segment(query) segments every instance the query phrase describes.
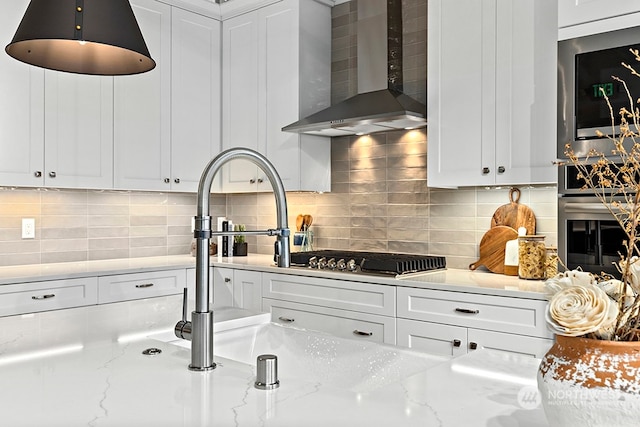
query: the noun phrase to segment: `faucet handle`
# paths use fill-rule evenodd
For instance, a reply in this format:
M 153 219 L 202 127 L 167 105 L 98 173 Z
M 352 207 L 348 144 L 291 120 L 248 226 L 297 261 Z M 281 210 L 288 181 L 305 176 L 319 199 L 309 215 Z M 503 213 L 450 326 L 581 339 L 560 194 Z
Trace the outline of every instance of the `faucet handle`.
M 191 340 L 191 335 L 192 327 L 191 322 L 187 321 L 188 289 L 186 286 L 183 290 L 182 320 L 178 321 L 174 328 L 174 332 L 177 337 L 182 339 Z
M 182 314 L 182 321 L 185 322 L 187 321 L 188 303 L 188 289 L 185 285 L 185 287 L 183 290 Z

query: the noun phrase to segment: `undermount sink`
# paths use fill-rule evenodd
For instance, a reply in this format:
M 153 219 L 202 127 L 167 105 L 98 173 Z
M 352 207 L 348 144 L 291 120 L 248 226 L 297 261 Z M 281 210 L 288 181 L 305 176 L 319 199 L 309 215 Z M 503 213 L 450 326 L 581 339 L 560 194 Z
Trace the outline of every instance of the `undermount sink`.
M 288 381 L 307 381 L 360 392 L 376 389 L 385 385 L 398 381 L 442 363 L 448 359 L 392 346 L 362 340 L 341 338 L 321 332 L 306 330 L 269 322 L 270 314 L 266 313 L 267 317 L 256 315 L 221 326 L 223 321 L 214 323 L 214 351 L 215 361 L 225 363 L 218 358 L 229 359 L 255 367 L 257 356 L 263 354 L 275 354 L 278 358 L 279 379 L 283 385 Z M 190 348 L 190 341 L 176 339 L 166 340 L 161 337 L 153 337 L 182 347 Z

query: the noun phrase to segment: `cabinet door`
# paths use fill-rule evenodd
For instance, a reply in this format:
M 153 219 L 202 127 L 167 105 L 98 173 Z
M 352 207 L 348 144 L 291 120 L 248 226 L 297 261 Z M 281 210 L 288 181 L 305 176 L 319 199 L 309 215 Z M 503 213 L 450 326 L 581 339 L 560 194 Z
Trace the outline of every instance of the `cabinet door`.
M 0 58 L 0 91 L 2 98 L 0 105 L 0 162 L 0 182 L 4 185 L 33 185 L 38 186 L 43 184 L 42 172 L 44 171 L 44 70 L 18 61 L 4 53 Z M 3 2 L 0 7 L 0 33 L 4 42 L 10 42 L 29 3 L 27 0 L 18 0 L 10 2 Z M 41 176 L 36 176 L 39 171 Z
M 264 53 L 264 64 L 260 67 L 262 71 L 259 82 L 259 103 L 261 107 L 259 119 L 261 128 L 265 129 L 265 154 L 274 165 L 287 189 L 298 183 L 300 178 L 299 134 L 281 131 L 281 128 L 297 120 L 299 107 L 298 102 L 299 70 L 298 63 L 299 39 L 298 34 L 299 28 L 298 11 L 293 8 L 297 5 L 288 0 L 260 9 L 259 22 L 259 51 Z
M 172 190 L 196 192 L 201 174 L 208 162 L 221 151 L 220 112 L 220 21 L 175 8 L 172 10 L 171 93 L 171 164 Z
M 156 68 L 146 73 L 136 75 L 115 77 L 114 88 L 114 156 L 115 188 L 150 190 L 170 190 L 171 110 L 170 90 L 171 86 L 171 6 L 152 0 L 132 0 L 132 7 L 152 57 L 156 62 Z
M 45 76 L 45 185 L 56 187 L 106 188 L 113 188 L 113 77 L 80 75 L 47 70 Z
M 526 355 L 537 358 L 541 358 L 551 347 L 554 341 L 549 339 L 496 332 L 484 330 L 468 329 L 468 337 L 469 347 L 471 351 L 476 348 L 486 348 Z
M 448 358 L 466 354 L 467 350 L 467 328 L 405 319 L 397 319 L 397 345 L 443 357 Z
M 216 268 L 211 268 L 210 273 L 213 290 L 210 294 L 213 298 L 213 308 L 230 307 L 234 306 L 234 285 L 233 275 L 234 269 L 226 268 L 214 267 Z M 193 292 L 192 295 L 191 299 L 195 299 L 195 295 Z M 195 283 L 195 273 L 192 281 Z
M 262 311 L 262 272 L 239 270 L 234 270 L 233 279 L 233 288 L 234 306 L 258 312 Z
M 557 56 L 556 2 L 552 0 L 510 0 L 498 2 L 497 14 L 496 86 L 496 148 L 495 152 L 496 184 L 554 183 L 557 178 L 557 166 L 553 165 L 556 158 Z M 498 171 L 504 167 L 504 174 Z
M 493 61 L 495 54 L 494 34 L 485 32 L 495 20 L 495 6 L 486 1 L 469 0 L 457 1 L 436 0 L 428 2 L 428 87 L 427 105 L 429 129 L 428 185 L 435 186 L 489 185 L 493 183 L 493 172 L 495 137 L 495 65 Z
M 264 153 L 264 138 L 259 131 L 259 88 L 258 12 L 254 11 L 223 21 L 222 76 L 223 81 L 222 98 L 222 148 L 245 147 Z M 258 178 L 265 180 L 264 176 L 258 177 L 258 168 L 252 163 L 244 160 L 234 159 L 223 168 L 223 188 L 224 192 L 256 191 Z

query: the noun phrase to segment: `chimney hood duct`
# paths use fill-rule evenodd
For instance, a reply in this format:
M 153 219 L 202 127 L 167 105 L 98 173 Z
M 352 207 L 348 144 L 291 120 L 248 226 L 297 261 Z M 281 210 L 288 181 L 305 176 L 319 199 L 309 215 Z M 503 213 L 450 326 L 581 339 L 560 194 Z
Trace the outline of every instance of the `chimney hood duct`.
M 352 97 L 282 128 L 285 131 L 325 136 L 336 136 L 365 134 L 396 129 L 408 129 L 426 126 L 426 106 L 402 92 L 402 13 L 401 0 L 358 0 L 357 44 L 358 76 L 358 94 Z

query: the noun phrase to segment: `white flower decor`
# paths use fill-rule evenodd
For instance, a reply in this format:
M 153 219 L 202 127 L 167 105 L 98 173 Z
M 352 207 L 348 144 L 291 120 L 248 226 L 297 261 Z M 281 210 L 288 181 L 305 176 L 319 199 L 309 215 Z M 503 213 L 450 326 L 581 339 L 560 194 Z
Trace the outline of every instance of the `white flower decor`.
M 546 315 L 546 323 L 555 334 L 574 337 L 593 334 L 600 339 L 610 339 L 614 331 L 618 312 L 617 303 L 611 299 L 604 290 L 597 286 L 594 282 L 586 280 L 584 274 L 570 274 L 576 271 L 561 274 L 547 281 L 546 286 L 548 292 L 553 293 L 548 304 Z

